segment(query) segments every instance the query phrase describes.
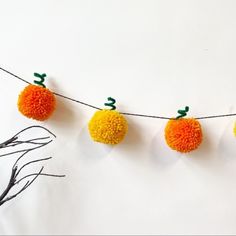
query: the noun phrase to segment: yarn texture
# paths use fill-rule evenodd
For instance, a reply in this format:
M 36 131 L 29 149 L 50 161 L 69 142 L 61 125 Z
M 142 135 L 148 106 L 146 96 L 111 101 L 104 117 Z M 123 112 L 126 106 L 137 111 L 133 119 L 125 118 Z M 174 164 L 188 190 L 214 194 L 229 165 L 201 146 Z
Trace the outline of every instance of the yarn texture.
M 179 152 L 184 153 L 190 152 L 198 148 L 202 141 L 203 137 L 201 126 L 201 124 L 196 119 L 192 118 L 180 118 L 182 119 L 177 119 L 169 120 L 165 128 L 165 139 L 167 143 L 170 148 Z
M 56 107 L 56 100 L 54 95 L 49 89 L 45 88 L 35 85 L 28 85 L 20 94 L 18 98 L 18 110 L 25 116 L 39 121 L 43 121 L 48 119 L 52 114 L 54 111 Z
M 118 112 L 114 110 L 108 110 L 104 109 L 104 110 L 97 111 L 91 119 L 88 125 L 89 132 L 91 137 L 94 141 L 103 143 L 108 144 L 117 144 L 121 142 L 124 138 L 128 130 L 128 124 L 124 116 Z

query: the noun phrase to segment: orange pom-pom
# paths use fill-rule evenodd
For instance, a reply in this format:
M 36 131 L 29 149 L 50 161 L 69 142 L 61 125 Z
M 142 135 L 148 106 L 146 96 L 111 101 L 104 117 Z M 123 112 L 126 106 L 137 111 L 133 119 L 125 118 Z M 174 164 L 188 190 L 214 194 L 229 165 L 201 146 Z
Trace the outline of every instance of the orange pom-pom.
M 193 118 L 180 118 L 182 119 L 173 120 L 169 120 L 165 128 L 165 138 L 168 145 L 172 149 L 180 152 L 185 153 L 192 151 L 198 148 L 201 143 L 203 138 L 200 122 Z
M 55 109 L 56 105 L 56 100 L 54 95 L 49 89 L 34 85 L 28 85 L 20 94 L 18 100 L 18 108 L 21 113 L 25 116 L 36 120 L 43 121 L 47 119 L 51 116 Z

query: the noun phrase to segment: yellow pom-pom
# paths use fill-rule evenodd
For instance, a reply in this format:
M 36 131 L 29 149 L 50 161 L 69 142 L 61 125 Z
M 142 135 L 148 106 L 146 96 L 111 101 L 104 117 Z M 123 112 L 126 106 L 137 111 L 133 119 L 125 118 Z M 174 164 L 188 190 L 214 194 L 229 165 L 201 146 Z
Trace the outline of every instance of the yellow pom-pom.
M 165 128 L 165 138 L 168 145 L 172 149 L 180 152 L 185 153 L 192 151 L 198 148 L 202 141 L 203 135 L 202 136 L 202 131 L 200 123 L 195 119 L 191 118 L 184 118 L 180 119 L 174 120 L 169 120 Z
M 91 119 L 88 125 L 89 130 L 91 138 L 95 141 L 107 144 L 117 144 L 121 142 L 124 138 L 128 130 L 128 125 L 126 120 L 124 116 L 118 112 L 114 110 L 99 110 L 101 111 L 97 111 Z
M 54 94 L 48 89 L 35 85 L 28 85 L 20 94 L 18 98 L 18 110 L 25 116 L 36 120 L 43 121 L 47 119 L 51 116 L 55 109 L 56 105 L 56 100 Z
M 236 138 L 236 122 L 235 122 L 233 131 Z

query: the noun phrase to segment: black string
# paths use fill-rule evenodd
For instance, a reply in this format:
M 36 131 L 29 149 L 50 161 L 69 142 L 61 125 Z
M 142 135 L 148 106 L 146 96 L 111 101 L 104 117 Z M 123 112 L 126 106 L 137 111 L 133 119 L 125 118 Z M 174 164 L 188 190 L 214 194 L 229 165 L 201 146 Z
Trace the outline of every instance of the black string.
M 227 117 L 236 116 L 236 113 L 232 113 L 230 114 L 216 115 L 201 117 L 200 117 L 195 118 L 199 120 L 204 119 L 219 118 L 220 117 Z
M 58 93 L 54 92 L 52 93 L 55 95 L 71 101 L 84 105 L 98 110 L 103 110 L 101 108 L 97 107 L 81 101 L 74 99 Z
M 22 81 L 28 84 L 32 84 L 31 83 L 23 79 L 9 71 L 5 69 L 0 67 L 0 71 L 1 70 L 9 74 Z
M 163 117 L 161 116 L 149 115 L 141 114 L 131 113 L 125 112 L 121 112 L 119 113 L 124 115 L 131 116 L 144 117 L 148 118 L 163 119 L 167 120 L 174 119 L 176 118 Z
M 165 117 L 161 116 L 149 115 L 133 113 L 125 112 L 120 112 L 120 114 L 131 116 L 141 117 L 158 119 L 169 120 L 175 119 L 176 118 Z M 97 110 L 103 110 L 100 108 L 95 106 L 69 97 L 58 93 L 57 92 L 53 92 L 54 96 L 55 95 L 63 98 L 80 104 Z M 226 114 L 216 115 L 206 116 L 194 118 L 199 120 L 216 118 L 229 117 L 236 116 L 236 113 L 229 113 L 231 114 Z M 1 67 L 0 66 L 0 70 L 4 71 L 4 72 L 9 74 L 22 81 L 28 84 L 32 84 L 31 83 L 25 80 L 9 71 Z

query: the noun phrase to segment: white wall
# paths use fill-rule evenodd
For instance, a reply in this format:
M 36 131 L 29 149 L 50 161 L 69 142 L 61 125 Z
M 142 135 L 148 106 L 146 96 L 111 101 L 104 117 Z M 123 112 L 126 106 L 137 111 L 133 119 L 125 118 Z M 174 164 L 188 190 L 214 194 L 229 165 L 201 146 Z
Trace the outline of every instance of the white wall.
M 236 78 L 236 1 L 222 0 L 179 0 L 152 0 L 120 0 L 78 1 L 74 0 L 8 1 L 0 0 L 0 66 L 9 70 L 32 82 L 34 72 L 47 73 L 49 77 L 47 86 L 53 90 L 97 106 L 102 106 L 109 95 L 117 99 L 117 110 L 165 116 L 176 116 L 176 111 L 186 105 L 190 106 L 189 116 L 200 116 L 234 112 Z M 41 123 L 27 119 L 17 112 L 16 102 L 19 92 L 24 88 L 25 84 L 0 71 L 1 140 L 4 141 L 22 128 L 35 124 L 40 124 L 52 130 L 57 136 L 53 144 L 35 153 L 39 157 L 55 157 L 45 167 L 48 172 L 66 174 L 66 179 L 40 178 L 26 191 L 16 199 L 0 207 L 0 234 L 236 234 L 236 160 L 235 139 L 232 131 L 235 118 L 224 118 L 201 121 L 204 132 L 204 142 L 198 150 L 187 155 L 178 154 L 167 147 L 164 140 L 163 130 L 167 121 L 132 117 L 127 117 L 130 129 L 126 139 L 123 143 L 112 148 L 90 141 L 87 130 L 87 123 L 95 110 L 58 98 L 58 108 L 51 120 Z M 11 170 L 3 157 L 0 161 L 1 189 L 5 187 Z M 7 157 L 13 161 L 16 157 Z

